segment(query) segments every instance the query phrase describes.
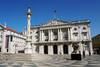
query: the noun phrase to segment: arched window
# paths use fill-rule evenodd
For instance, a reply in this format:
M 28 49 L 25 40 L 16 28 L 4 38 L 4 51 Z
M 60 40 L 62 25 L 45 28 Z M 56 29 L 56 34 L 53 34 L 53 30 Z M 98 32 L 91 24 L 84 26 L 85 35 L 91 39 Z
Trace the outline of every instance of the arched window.
M 86 27 L 83 27 L 83 30 L 86 30 Z
M 75 32 L 77 29 L 78 28 L 74 28 Z

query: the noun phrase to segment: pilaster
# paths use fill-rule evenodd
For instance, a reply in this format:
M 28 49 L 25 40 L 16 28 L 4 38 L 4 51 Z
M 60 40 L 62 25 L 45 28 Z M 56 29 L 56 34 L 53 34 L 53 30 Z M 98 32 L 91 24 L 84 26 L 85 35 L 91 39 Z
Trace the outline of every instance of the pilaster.
M 88 35 L 90 41 L 91 39 L 91 34 L 90 27 L 88 27 Z
M 69 44 L 68 47 L 68 54 L 70 55 L 73 51 L 72 44 Z
M 68 30 L 68 40 L 71 40 L 71 32 L 69 27 Z
M 93 49 L 92 42 L 89 43 L 89 49 L 90 47 L 89 51 L 92 56 L 93 52 Z
M 41 43 L 41 29 L 39 32 L 39 40 Z
M 45 46 L 41 45 L 39 47 L 39 53 L 44 54 L 44 47 Z
M 48 54 L 53 55 L 53 45 L 49 45 L 48 48 Z
M 60 27 L 59 31 L 59 35 L 58 36 L 60 37 L 59 40 L 62 41 L 62 31 Z
M 3 43 L 2 41 L 2 47 L 1 52 L 4 53 L 7 51 L 5 47 L 6 47 L 7 44 L 5 43 L 7 43 L 6 40 L 7 42 L 6 33 L 4 30 L 3 35 L 3 39 L 2 37 L 3 41 L 2 39 Z
M 49 37 L 49 41 L 51 41 L 51 30 L 48 30 Z
M 58 53 L 59 55 L 63 55 L 63 44 L 59 45 L 58 46 Z
M 53 35 L 52 28 L 50 34 L 51 32 L 51 41 L 53 41 Z

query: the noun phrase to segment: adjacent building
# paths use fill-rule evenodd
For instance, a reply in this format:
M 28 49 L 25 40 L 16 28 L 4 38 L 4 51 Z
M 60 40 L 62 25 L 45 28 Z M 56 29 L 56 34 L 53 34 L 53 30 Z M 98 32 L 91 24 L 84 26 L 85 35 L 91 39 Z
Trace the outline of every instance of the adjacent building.
M 95 54 L 100 54 L 100 34 L 97 35 L 92 38 L 93 47 L 94 53 Z
M 3 25 L 0 25 L 0 52 L 3 53 L 24 53 L 24 47 L 26 44 L 26 36 L 24 36 L 21 34 L 10 28 Z

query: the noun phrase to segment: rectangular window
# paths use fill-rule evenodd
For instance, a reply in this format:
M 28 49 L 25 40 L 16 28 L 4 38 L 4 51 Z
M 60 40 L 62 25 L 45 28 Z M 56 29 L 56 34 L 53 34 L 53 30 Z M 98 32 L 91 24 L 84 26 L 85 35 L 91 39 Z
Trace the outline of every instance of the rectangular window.
M 78 36 L 78 33 L 73 33 L 74 36 Z
M 0 48 L 0 53 L 1 51 L 1 46 Z
M 13 39 L 13 36 L 11 34 L 11 38 L 10 40 L 12 43 Z

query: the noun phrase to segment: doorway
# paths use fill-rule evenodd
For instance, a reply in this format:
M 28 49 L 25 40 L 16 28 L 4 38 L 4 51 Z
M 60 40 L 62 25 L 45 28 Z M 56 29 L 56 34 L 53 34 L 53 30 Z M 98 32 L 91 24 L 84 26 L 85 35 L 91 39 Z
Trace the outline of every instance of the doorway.
M 68 46 L 67 45 L 63 45 L 63 52 L 64 54 L 68 54 Z
M 58 49 L 57 45 L 54 45 L 53 48 L 53 52 L 54 54 L 58 54 Z
M 44 45 L 44 54 L 48 54 L 48 46 L 46 45 Z

